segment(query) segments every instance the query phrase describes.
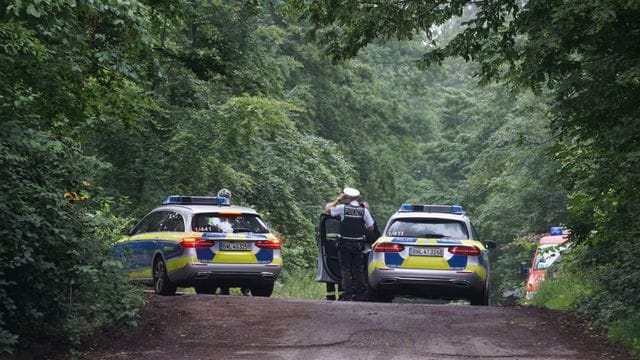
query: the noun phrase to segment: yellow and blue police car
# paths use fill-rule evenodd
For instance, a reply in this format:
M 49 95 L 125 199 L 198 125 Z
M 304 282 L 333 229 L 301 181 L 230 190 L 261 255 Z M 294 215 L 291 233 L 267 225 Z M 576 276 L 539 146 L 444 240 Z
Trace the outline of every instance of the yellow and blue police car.
M 156 293 L 162 295 L 174 295 L 177 287 L 194 287 L 197 293 L 214 293 L 217 287 L 248 287 L 254 296 L 271 296 L 274 284 L 283 266 L 280 240 L 270 233 L 268 227 L 255 210 L 246 207 L 230 206 L 226 197 L 173 196 L 167 197 L 162 206 L 155 208 L 142 219 L 127 236 L 114 244 L 116 255 L 126 264 L 130 279 L 152 284 Z
M 368 261 L 368 280 L 370 288 L 370 298 L 390 300 L 394 295 L 409 295 L 430 298 L 453 299 L 468 299 L 472 305 L 488 305 L 488 295 L 490 271 L 489 259 L 487 250 L 496 246 L 494 241 L 480 241 L 469 218 L 465 214 L 464 209 L 458 205 L 423 205 L 403 204 L 397 212 L 389 219 L 382 236 L 372 246 Z

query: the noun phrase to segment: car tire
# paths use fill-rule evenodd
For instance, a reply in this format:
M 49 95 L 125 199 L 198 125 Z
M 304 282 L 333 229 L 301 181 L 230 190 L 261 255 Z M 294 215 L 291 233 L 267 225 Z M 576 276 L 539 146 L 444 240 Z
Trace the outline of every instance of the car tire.
M 250 289 L 251 293 L 253 296 L 264 297 L 270 297 L 272 294 L 274 286 L 274 282 L 266 284 L 260 286 L 252 287 Z
M 488 288 L 486 285 L 481 292 L 477 294 L 472 295 L 470 299 L 470 302 L 472 306 L 488 306 L 489 304 Z
M 202 286 L 195 286 L 194 288 L 196 293 L 199 294 L 215 294 L 217 288 L 216 287 Z
M 153 276 L 154 290 L 156 294 L 161 295 L 174 295 L 176 291 L 177 286 L 171 282 L 168 276 L 165 263 L 161 257 L 157 257 L 154 262 L 153 269 Z

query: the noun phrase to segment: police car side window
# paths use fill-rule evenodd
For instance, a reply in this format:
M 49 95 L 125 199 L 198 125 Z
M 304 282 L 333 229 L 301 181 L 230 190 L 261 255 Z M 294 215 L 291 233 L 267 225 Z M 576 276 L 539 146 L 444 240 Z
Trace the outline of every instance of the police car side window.
M 142 231 L 141 229 L 144 227 L 147 220 L 148 216 L 144 218 L 133 228 L 133 229 L 130 234 L 133 235 L 135 235 L 141 233 Z
M 166 225 L 168 223 L 169 215 L 172 213 L 168 211 L 158 211 L 157 213 L 158 215 L 149 225 L 146 232 L 153 232 L 168 231 Z
M 177 214 L 176 213 L 174 225 L 174 230 L 172 231 L 180 232 L 184 232 L 185 230 L 185 222 L 182 216 L 183 215 Z
M 174 212 L 171 212 L 166 222 L 165 223 L 166 230 L 162 230 L 164 231 L 179 232 L 184 232 L 185 229 L 183 217 L 179 214 Z
M 150 224 L 149 231 L 147 232 L 166 232 L 171 231 L 170 229 L 172 220 L 172 216 L 173 212 L 166 211 L 158 212 L 160 215 L 156 222 Z
M 474 224 L 470 224 L 471 226 L 471 232 L 473 239 L 474 240 L 478 240 L 479 242 L 479 238 L 476 231 L 474 226 L 472 225 Z
M 150 232 L 158 230 L 152 230 L 154 227 L 163 216 L 162 212 L 154 212 L 149 214 L 141 220 L 132 232 L 133 235 Z

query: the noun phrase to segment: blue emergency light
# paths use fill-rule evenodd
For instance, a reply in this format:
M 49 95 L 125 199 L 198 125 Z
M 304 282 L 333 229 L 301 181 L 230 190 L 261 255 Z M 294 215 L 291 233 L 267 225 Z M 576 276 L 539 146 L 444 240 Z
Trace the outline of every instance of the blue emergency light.
M 207 205 L 226 206 L 230 205 L 228 198 L 224 197 L 214 197 L 196 196 L 192 196 L 170 195 L 163 201 L 162 205 Z
M 451 205 L 451 212 L 455 214 L 464 214 L 464 210 L 463 206 L 459 205 Z
M 410 204 L 404 203 L 406 204 L 402 204 L 399 210 L 401 212 L 436 212 L 445 213 L 460 214 L 464 214 L 464 210 L 463 206 L 459 205 L 420 205 Z
M 399 210 L 400 211 L 407 212 L 414 211 L 414 205 L 404 203 L 406 204 L 402 204 Z
M 551 227 L 549 232 L 551 236 L 559 235 L 563 235 L 563 228 L 561 227 Z

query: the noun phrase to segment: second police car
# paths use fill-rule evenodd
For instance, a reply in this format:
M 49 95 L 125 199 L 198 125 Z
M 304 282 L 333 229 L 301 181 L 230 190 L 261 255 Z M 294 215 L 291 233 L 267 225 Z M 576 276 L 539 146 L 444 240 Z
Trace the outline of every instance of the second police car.
M 373 244 L 368 263 L 368 278 L 371 294 L 374 299 L 389 299 L 396 295 L 411 295 L 429 298 L 458 299 L 468 299 L 472 305 L 488 305 L 488 294 L 490 274 L 489 260 L 487 250 L 496 246 L 494 241 L 480 241 L 471 222 L 460 205 L 421 205 L 403 204 L 397 212 L 389 219 L 382 236 Z
M 255 210 L 238 206 L 229 206 L 228 199 L 221 197 L 169 196 L 160 207 L 155 208 L 142 219 L 125 238 L 113 245 L 116 253 L 127 266 L 130 278 L 147 283 L 152 283 L 157 294 L 170 295 L 176 292 L 177 287 L 194 287 L 197 293 L 214 293 L 217 287 L 248 287 L 254 296 L 271 296 L 274 284 L 282 268 L 281 242 L 273 235 Z

